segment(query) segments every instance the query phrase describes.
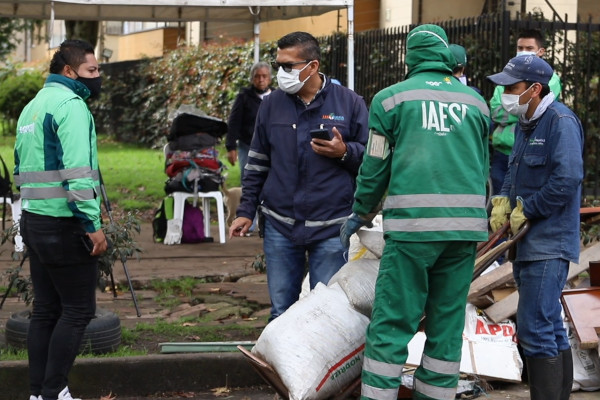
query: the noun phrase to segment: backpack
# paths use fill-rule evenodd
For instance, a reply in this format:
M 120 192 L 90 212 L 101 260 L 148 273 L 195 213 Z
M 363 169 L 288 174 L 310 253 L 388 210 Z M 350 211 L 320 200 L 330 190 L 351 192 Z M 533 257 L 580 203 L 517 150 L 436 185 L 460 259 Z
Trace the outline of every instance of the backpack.
M 182 228 L 182 236 L 181 243 L 196 243 L 209 241 L 213 238 L 206 238 L 204 232 L 204 219 L 202 211 L 198 208 L 187 202 L 185 202 L 184 209 L 184 214 Z
M 13 192 L 12 191 L 12 183 L 8 169 L 3 159 L 0 154 L 0 160 L 2 167 L 0 170 L 0 196 L 3 200 L 2 221 L 2 228 L 3 232 L 6 228 L 5 225 L 6 215 L 7 199 L 10 199 L 12 203 Z

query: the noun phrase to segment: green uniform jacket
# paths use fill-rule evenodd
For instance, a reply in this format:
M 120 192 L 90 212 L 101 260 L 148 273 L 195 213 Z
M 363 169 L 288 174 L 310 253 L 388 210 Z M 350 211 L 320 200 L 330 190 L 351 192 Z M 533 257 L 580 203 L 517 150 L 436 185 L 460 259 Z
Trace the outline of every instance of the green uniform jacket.
M 95 232 L 101 228 L 100 198 L 98 194 L 99 181 L 95 126 L 93 118 L 84 100 L 90 96 L 89 89 L 80 82 L 61 75 L 51 74 L 47 79 L 44 86 L 30 103 L 23 109 L 17 124 L 17 136 L 14 153 L 15 159 L 14 179 L 21 193 L 23 210 L 38 214 L 55 217 L 73 217 L 79 218 L 87 232 Z
M 518 121 L 518 117 L 506 112 L 502 106 L 501 97 L 504 92 L 504 86 L 496 86 L 492 99 L 490 100 L 491 118 L 496 126 L 492 135 L 492 145 L 494 149 L 508 155 L 511 153 L 514 144 L 515 128 Z M 561 90 L 561 84 L 560 79 L 555 72 L 549 82 L 549 86 L 558 101 Z
M 353 212 L 363 216 L 373 211 L 388 191 L 383 207 L 383 228 L 386 236 L 398 241 L 443 241 L 452 240 L 487 241 L 487 216 L 485 206 L 486 184 L 489 166 L 488 142 L 489 138 L 489 110 L 484 99 L 480 95 L 451 76 L 454 59 L 445 42 L 445 47 L 435 43 L 428 43 L 433 36 L 421 35 L 408 40 L 407 63 L 409 67 L 408 78 L 379 92 L 372 101 L 369 119 L 370 136 L 358 177 Z

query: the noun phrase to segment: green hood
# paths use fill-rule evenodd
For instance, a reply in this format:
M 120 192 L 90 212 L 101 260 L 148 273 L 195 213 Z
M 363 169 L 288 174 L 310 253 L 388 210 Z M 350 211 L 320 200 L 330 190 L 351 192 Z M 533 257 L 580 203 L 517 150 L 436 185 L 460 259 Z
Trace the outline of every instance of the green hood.
M 449 48 L 447 36 L 443 28 L 432 24 L 425 24 L 417 27 L 410 31 L 407 38 L 407 44 L 406 63 L 408 67 L 408 77 L 420 72 L 427 71 L 434 71 L 447 72 L 451 74 L 453 69 L 456 65 L 456 61 L 452 53 Z

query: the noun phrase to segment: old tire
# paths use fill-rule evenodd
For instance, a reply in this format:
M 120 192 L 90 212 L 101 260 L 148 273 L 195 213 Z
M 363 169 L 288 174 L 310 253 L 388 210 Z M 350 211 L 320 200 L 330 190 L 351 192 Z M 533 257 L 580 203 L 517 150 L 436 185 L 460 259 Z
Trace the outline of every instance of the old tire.
M 90 322 L 86 328 L 80 348 L 80 354 L 87 353 L 98 354 L 102 354 L 116 351 L 121 342 L 121 330 L 120 321 L 117 315 L 110 311 L 102 309 L 97 309 L 95 316 Z M 5 332 L 6 341 L 7 345 L 17 348 L 26 348 L 26 342 L 30 319 L 30 310 L 25 310 L 13 314 L 6 323 Z

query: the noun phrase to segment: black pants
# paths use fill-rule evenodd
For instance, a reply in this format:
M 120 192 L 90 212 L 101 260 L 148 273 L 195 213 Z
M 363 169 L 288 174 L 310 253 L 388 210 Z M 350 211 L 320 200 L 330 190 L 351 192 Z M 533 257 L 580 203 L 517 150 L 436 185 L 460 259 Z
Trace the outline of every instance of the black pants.
M 95 314 L 95 293 L 97 278 L 97 257 L 91 257 L 84 241 L 88 239 L 80 222 L 75 218 L 57 218 L 39 215 L 24 211 L 21 220 L 21 232 L 28 251 L 34 295 L 33 309 L 27 339 L 30 381 L 30 391 L 32 395 L 42 395 L 44 400 L 56 400 L 58 395 L 67 385 L 67 378 L 79 349 L 86 326 Z

